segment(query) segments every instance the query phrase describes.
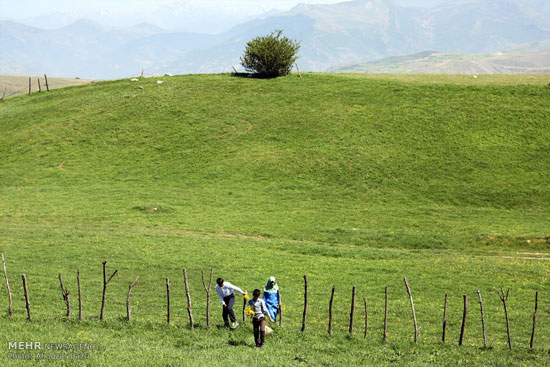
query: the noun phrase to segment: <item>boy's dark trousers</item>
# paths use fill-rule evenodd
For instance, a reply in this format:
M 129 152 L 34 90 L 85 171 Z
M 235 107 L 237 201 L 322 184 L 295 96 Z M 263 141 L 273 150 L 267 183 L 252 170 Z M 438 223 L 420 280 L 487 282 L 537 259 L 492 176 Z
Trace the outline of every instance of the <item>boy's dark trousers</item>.
M 222 315 L 224 322 L 225 326 L 229 326 L 229 322 L 228 318 L 232 321 L 230 322 L 234 322 L 237 320 L 233 311 L 233 306 L 235 301 L 235 297 L 234 294 L 229 295 L 231 296 L 224 297 L 224 301 L 227 307 L 223 307 L 223 311 Z
M 263 346 L 265 342 L 265 328 L 266 322 L 265 317 L 262 317 L 258 319 L 254 318 L 253 321 L 254 335 L 256 346 L 259 347 Z

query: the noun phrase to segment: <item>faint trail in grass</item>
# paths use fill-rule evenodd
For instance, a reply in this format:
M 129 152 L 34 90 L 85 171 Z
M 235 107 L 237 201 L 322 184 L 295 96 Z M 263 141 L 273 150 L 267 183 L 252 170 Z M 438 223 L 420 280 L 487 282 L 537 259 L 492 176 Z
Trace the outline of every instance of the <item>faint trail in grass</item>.
M 247 133 L 251 131 L 253 127 L 253 125 L 250 121 L 242 119 L 239 121 L 245 122 L 249 125 L 248 126 L 246 130 L 242 131 L 238 131 L 234 123 L 231 125 L 231 129 L 230 131 L 219 136 L 220 138 L 227 137 L 230 139 Z

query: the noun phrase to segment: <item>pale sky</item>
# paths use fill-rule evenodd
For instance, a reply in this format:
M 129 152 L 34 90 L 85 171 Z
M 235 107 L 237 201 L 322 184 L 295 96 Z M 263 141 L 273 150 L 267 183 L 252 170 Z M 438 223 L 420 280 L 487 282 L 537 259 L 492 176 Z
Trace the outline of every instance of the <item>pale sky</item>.
M 176 5 L 187 7 L 211 9 L 217 9 L 221 8 L 241 10 L 244 14 L 250 14 L 262 12 L 273 9 L 286 10 L 300 3 L 325 4 L 341 2 L 337 0 L 224 0 L 197 0 L 193 1 L 185 0 L 157 0 L 153 1 L 149 0 L 0 0 L 0 18 L 24 19 L 34 17 L 51 14 L 57 12 L 70 12 L 86 10 L 119 12 L 142 13 L 146 13 L 154 11 L 164 6 Z

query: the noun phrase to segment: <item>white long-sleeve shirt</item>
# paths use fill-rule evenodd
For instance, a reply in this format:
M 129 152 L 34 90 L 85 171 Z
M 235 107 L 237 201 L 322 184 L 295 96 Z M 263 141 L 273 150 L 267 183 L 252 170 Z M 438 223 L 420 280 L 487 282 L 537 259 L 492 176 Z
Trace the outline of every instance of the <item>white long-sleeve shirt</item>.
M 238 287 L 226 281 L 224 281 L 223 287 L 218 287 L 220 286 L 216 285 L 216 291 L 222 304 L 225 305 L 224 297 L 230 296 L 232 294 L 236 291 L 242 294 L 244 294 L 244 292 Z

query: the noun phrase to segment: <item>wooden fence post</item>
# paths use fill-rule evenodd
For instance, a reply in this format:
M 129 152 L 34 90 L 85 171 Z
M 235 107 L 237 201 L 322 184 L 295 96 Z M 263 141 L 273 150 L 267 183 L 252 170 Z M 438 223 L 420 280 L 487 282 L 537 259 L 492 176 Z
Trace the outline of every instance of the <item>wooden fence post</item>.
M 29 97 L 31 94 L 31 77 L 29 77 Z
M 505 313 L 507 331 L 508 345 L 510 351 L 512 348 L 510 332 L 509 320 L 506 302 L 508 298 L 509 292 L 510 289 L 508 288 L 506 293 L 505 294 L 501 286 L 500 291 L 501 292 L 497 291 L 497 293 L 503 304 Z
M 302 327 L 301 331 L 304 332 L 306 329 L 306 321 L 308 305 L 308 290 L 307 277 L 308 276 L 304 275 L 304 291 L 305 289 L 304 298 L 304 309 L 303 314 Z
M 298 66 L 296 62 L 295 64 L 299 77 L 301 78 L 302 77 Z
M 246 310 L 247 302 L 246 298 L 243 297 L 242 315 L 242 322 L 245 323 L 246 321 Z
M 41 93 L 42 89 L 41 91 L 41 87 L 40 78 L 37 78 L 39 90 L 39 93 Z
M 335 286 L 333 286 L 332 289 L 331 296 L 329 304 L 329 317 L 328 334 L 331 335 L 332 335 L 332 329 L 333 311 L 333 304 L 334 300 Z
M 106 291 L 108 283 L 112 280 L 113 277 L 117 274 L 118 270 L 115 270 L 108 280 L 107 281 L 106 274 L 106 261 L 102 261 L 103 267 L 103 288 L 102 301 L 100 315 L 100 320 L 103 321 L 104 319 L 104 313 L 106 298 Z
M 531 337 L 530 342 L 530 349 L 533 349 L 534 343 L 535 332 L 536 322 L 537 313 L 538 305 L 538 291 L 536 292 L 535 301 L 535 307 L 533 315 L 533 320 Z
M 67 318 L 70 318 L 71 314 L 71 311 L 69 293 L 70 293 L 67 288 L 65 288 L 63 284 L 61 272 L 58 276 L 59 280 L 63 299 L 66 304 L 67 310 L 67 315 L 66 313 Z
M 77 280 L 78 290 L 79 308 L 79 320 L 82 320 L 83 313 L 82 312 L 82 295 L 80 277 L 80 273 L 78 269 L 77 271 Z
M 201 278 L 203 286 L 207 295 L 206 304 L 206 317 L 207 329 L 210 328 L 210 294 L 213 276 L 213 270 L 211 267 L 210 274 L 210 279 L 208 287 L 207 288 L 204 279 L 204 274 L 202 270 L 201 271 Z
M 168 278 L 165 278 L 166 282 L 167 300 L 167 324 L 170 325 L 171 310 L 170 303 L 170 283 Z
M 46 88 L 48 92 L 50 91 L 48 81 L 47 76 L 45 73 L 44 75 Z
M 484 345 L 484 348 L 487 348 L 486 332 L 485 327 L 484 312 L 482 300 L 482 297 L 479 289 L 478 288 L 477 292 L 479 299 L 481 313 L 482 329 Z
M 463 343 L 463 340 L 465 331 L 467 314 L 467 295 L 463 295 L 464 305 L 463 316 L 461 328 L 459 343 L 460 347 Z
M 277 290 L 278 305 L 279 317 L 279 327 L 282 327 L 283 312 L 282 307 L 280 292 L 281 291 Z
M 386 342 L 387 340 L 387 329 L 388 311 L 388 288 L 386 285 L 385 290 L 385 303 L 384 322 L 384 327 L 383 338 L 383 342 Z
M 187 273 L 185 268 L 183 269 L 184 275 L 184 279 L 188 304 L 187 307 L 190 323 L 190 328 L 193 329 L 194 327 L 194 321 L 192 313 L 191 299 L 188 281 Z
M 9 284 L 4 255 L 2 254 L 1 256 L 2 260 L 3 268 L 5 279 L 8 295 L 9 302 L 8 307 L 8 312 L 10 319 L 12 316 L 13 311 L 12 308 L 12 297 L 11 290 Z
M 412 310 L 413 321 L 414 325 L 414 342 L 417 343 L 418 337 L 418 330 L 417 321 L 416 317 L 414 304 L 413 299 L 409 285 L 407 280 L 404 276 L 404 281 L 408 295 L 409 297 Z
M 356 288 L 357 287 L 353 286 L 352 291 L 352 302 L 351 307 L 350 316 L 349 333 L 352 334 L 353 332 L 353 326 L 354 318 L 355 306 L 356 292 Z
M 365 317 L 365 324 L 364 335 L 364 339 L 368 338 L 367 337 L 368 327 L 368 315 L 367 304 L 366 297 L 364 297 L 364 301 Z
M 27 318 L 30 322 L 31 319 L 30 304 L 28 292 L 27 283 L 27 279 L 25 274 L 22 274 L 22 279 L 23 283 L 25 300 L 27 312 Z
M 130 321 L 131 319 L 131 309 L 130 300 L 131 292 L 133 288 L 136 284 L 139 279 L 140 276 L 138 275 L 134 281 L 134 282 L 130 284 L 129 289 L 127 295 L 126 307 L 127 309 L 127 321 Z
M 447 300 L 448 296 L 449 295 L 445 294 L 444 305 L 443 321 L 442 328 L 442 342 L 445 343 L 446 335 L 446 326 L 447 322 L 446 318 L 447 312 Z

